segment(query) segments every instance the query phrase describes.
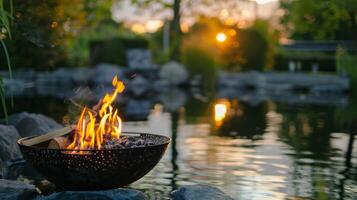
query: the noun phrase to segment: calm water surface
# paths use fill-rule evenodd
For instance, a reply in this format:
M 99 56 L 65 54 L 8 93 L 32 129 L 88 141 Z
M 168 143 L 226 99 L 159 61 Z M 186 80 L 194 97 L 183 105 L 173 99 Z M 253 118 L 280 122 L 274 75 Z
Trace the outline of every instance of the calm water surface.
M 357 199 L 357 140 L 351 133 L 352 125 L 357 119 L 357 111 L 352 103 L 342 104 L 308 104 L 276 102 L 269 100 L 256 103 L 250 103 L 237 98 L 215 98 L 208 100 L 203 97 L 176 92 L 173 96 L 169 95 L 134 98 L 127 98 L 118 105 L 122 110 L 125 122 L 123 126 L 125 131 L 151 132 L 172 137 L 172 141 L 165 155 L 159 164 L 146 176 L 129 187 L 144 191 L 152 199 L 168 199 L 172 191 L 180 186 L 200 183 L 216 186 L 236 199 L 248 200 L 261 199 Z M 59 121 L 63 120 L 68 112 L 69 103 L 60 98 L 37 96 L 36 101 L 31 97 L 15 97 L 16 111 L 40 112 L 49 115 Z M 34 103 L 29 105 L 29 101 Z

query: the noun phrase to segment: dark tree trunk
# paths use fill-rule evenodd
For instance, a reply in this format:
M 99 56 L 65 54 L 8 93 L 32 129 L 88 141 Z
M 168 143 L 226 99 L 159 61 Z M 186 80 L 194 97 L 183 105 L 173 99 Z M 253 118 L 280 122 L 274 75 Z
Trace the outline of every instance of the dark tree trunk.
M 354 41 L 355 45 L 357 45 L 357 25 L 356 18 L 354 10 L 352 10 L 347 13 L 349 13 L 351 28 L 352 34 Z
M 179 35 L 181 33 L 180 24 L 180 10 L 181 0 L 174 0 L 173 9 L 174 13 L 173 22 L 173 26 L 175 33 Z
M 173 19 L 171 23 L 171 42 L 172 46 L 171 59 L 174 60 L 179 60 L 180 56 L 181 31 L 180 24 L 180 10 L 181 0 L 174 0 L 173 7 Z

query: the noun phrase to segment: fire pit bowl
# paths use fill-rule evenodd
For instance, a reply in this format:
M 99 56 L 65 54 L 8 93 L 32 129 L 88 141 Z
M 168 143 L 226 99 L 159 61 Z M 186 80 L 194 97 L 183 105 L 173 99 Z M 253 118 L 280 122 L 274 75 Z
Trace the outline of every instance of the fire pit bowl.
M 26 160 L 48 180 L 52 182 L 61 190 L 89 190 L 110 189 L 125 186 L 139 179 L 149 172 L 159 161 L 162 157 L 170 141 L 168 137 L 144 133 L 122 133 L 126 135 L 133 135 L 133 137 L 140 137 L 140 139 L 153 141 L 152 145 L 137 147 L 120 148 L 114 149 L 86 150 L 75 150 L 49 149 L 38 145 L 32 146 L 26 146 L 22 142 L 33 137 L 32 136 L 23 138 L 17 141 Z

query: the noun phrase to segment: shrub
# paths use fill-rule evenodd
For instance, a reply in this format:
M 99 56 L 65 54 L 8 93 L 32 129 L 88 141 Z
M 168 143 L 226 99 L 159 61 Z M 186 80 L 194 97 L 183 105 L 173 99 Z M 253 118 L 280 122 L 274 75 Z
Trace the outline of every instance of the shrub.
M 121 38 L 117 37 L 107 40 L 102 40 L 92 41 L 90 45 L 90 63 L 92 64 L 103 63 L 103 62 L 121 65 L 125 65 L 127 64 L 126 60 L 125 51 L 130 48 L 141 48 L 145 49 L 148 48 L 148 41 L 144 39 L 140 38 Z
M 9 26 L 11 26 L 11 40 L 6 41 L 11 59 L 12 66 L 16 68 L 25 68 L 29 67 L 37 69 L 50 69 L 57 66 L 62 66 L 68 58 L 63 45 L 73 38 L 77 30 L 80 30 L 83 26 L 85 18 L 82 9 L 82 2 L 78 1 L 60 0 L 62 1 L 43 1 L 45 0 L 35 1 L 31 0 L 27 1 L 13 0 L 13 12 L 14 14 L 12 22 Z M 3 65 L 4 58 L 0 56 L 0 65 Z
M 196 48 L 192 47 L 187 47 L 187 48 L 183 50 L 182 56 L 182 60 L 188 71 L 191 77 L 193 77 L 197 75 L 201 76 L 202 84 L 204 90 L 206 91 L 210 91 L 214 89 L 216 81 L 217 73 L 217 69 L 216 62 L 213 57 L 213 56 L 201 49 Z
M 239 47 L 238 45 L 237 50 L 237 52 L 240 58 L 240 64 L 242 68 L 243 71 L 250 70 L 255 70 L 262 71 L 264 68 L 266 64 L 266 60 L 268 48 L 268 44 L 266 39 L 262 36 L 262 34 L 257 31 L 252 29 L 247 29 L 249 30 L 242 30 L 237 34 Z
M 348 75 L 351 81 L 351 88 L 353 92 L 355 88 L 357 83 L 357 55 L 350 54 L 345 51 L 344 49 L 340 48 L 336 50 L 336 63 L 337 71 L 340 73 Z

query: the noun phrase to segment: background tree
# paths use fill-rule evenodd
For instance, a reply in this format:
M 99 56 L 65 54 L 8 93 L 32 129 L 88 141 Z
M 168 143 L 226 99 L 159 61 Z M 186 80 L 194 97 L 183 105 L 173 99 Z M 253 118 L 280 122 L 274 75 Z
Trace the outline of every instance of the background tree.
M 70 0 L 48 1 L 44 0 L 36 1 L 26 1 L 14 0 L 13 13 L 14 11 L 14 19 L 12 25 L 12 34 L 13 36 L 11 40 L 6 41 L 9 51 L 13 67 L 24 68 L 31 67 L 37 69 L 48 69 L 62 64 L 68 58 L 62 45 L 64 44 L 77 33 L 78 33 L 83 23 L 85 13 L 81 12 L 83 5 L 81 0 Z M 0 60 L 2 65 L 4 59 Z
M 12 56 L 12 62 L 14 67 L 23 68 L 46 69 L 51 69 L 57 66 L 75 66 L 88 64 L 89 44 L 91 40 L 110 36 L 119 33 L 118 29 L 119 25 L 113 21 L 111 13 L 112 1 L 102 0 L 93 1 L 81 0 L 64 0 L 50 1 L 44 0 L 34 1 L 30 0 L 25 2 L 18 0 L 13 0 L 14 4 L 14 19 L 12 25 L 13 39 L 6 41 L 9 48 L 9 52 Z M 0 63 L 3 64 L 4 59 L 1 59 Z
M 341 11 L 347 12 L 350 25 L 350 31 L 355 42 L 357 42 L 357 4 L 355 0 L 333 0 L 333 1 Z
M 160 9 L 155 6 L 155 9 L 152 9 L 152 15 L 156 15 L 162 11 L 171 10 L 172 16 L 170 23 L 170 36 L 171 50 L 170 55 L 171 59 L 175 60 L 179 60 L 182 38 L 181 22 L 183 17 L 198 18 L 203 15 L 210 17 L 218 17 L 222 11 L 234 10 L 233 14 L 237 15 L 241 14 L 239 7 L 240 2 L 246 2 L 249 0 L 227 0 L 223 1 L 207 0 L 172 0 L 170 4 L 168 0 L 130 0 L 132 4 L 136 5 L 140 8 L 144 9 L 147 11 L 150 6 L 157 5 L 161 5 Z M 205 13 L 201 13 L 204 9 Z
M 356 2 L 353 0 L 313 0 L 315 1 L 307 0 L 280 0 L 280 6 L 285 12 L 284 16 L 280 19 L 286 31 L 289 32 L 292 39 L 303 40 L 337 40 L 356 39 L 357 32 L 356 31 Z
M 171 49 L 170 58 L 173 60 L 178 60 L 179 58 L 180 50 L 179 52 L 180 47 L 181 33 L 182 33 L 180 24 L 181 20 L 180 21 L 181 15 L 181 0 L 175 0 L 171 3 L 167 3 L 167 1 L 163 0 L 131 0 L 131 3 L 135 4 L 142 8 L 146 8 L 150 6 L 150 5 L 154 3 L 162 5 L 161 6 L 161 10 L 169 9 L 172 10 L 173 17 L 171 20 L 170 25 L 170 29 Z

